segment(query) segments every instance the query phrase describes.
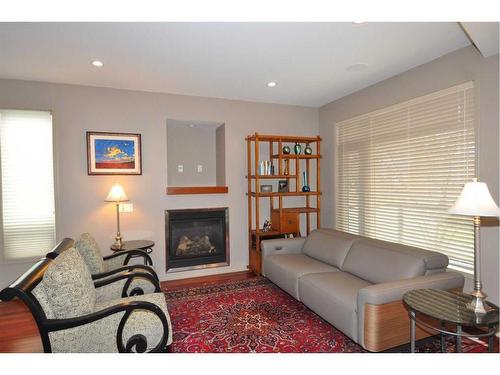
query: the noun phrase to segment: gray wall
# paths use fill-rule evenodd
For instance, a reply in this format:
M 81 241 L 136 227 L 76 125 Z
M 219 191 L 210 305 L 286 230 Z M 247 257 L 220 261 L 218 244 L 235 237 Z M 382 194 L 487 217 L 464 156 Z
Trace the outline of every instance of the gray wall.
M 323 206 L 322 219 L 323 226 L 334 226 L 334 158 L 335 154 L 334 141 L 334 123 L 356 116 L 468 81 L 474 81 L 476 86 L 477 110 L 478 143 L 479 151 L 479 179 L 487 183 L 495 200 L 499 203 L 499 59 L 497 55 L 485 59 L 472 47 L 467 47 L 415 68 L 321 107 L 319 111 L 320 134 L 323 139 L 324 160 L 329 162 L 322 170 Z M 483 224 L 481 238 L 483 282 L 485 290 L 494 302 L 499 303 L 499 234 L 498 221 L 491 220 Z M 472 290 L 472 285 L 468 279 L 465 287 Z
M 226 160 L 225 145 L 225 125 L 220 125 L 222 126 L 217 127 L 216 132 L 216 183 L 217 186 L 226 186 L 226 165 L 225 158 Z
M 170 126 L 167 120 L 167 142 L 168 186 L 216 186 L 216 129 L 209 126 L 203 126 L 189 127 L 188 125 L 180 126 Z M 178 172 L 178 165 L 183 165 L 183 172 Z M 202 171 L 198 173 L 197 168 L 198 164 L 202 166 Z
M 210 273 L 239 271 L 245 270 L 248 263 L 247 232 L 246 167 L 245 136 L 254 132 L 283 134 L 316 135 L 318 131 L 318 110 L 313 108 L 248 102 L 90 87 L 14 80 L 0 80 L 0 108 L 52 110 L 55 130 L 57 181 L 57 207 L 58 239 L 67 236 L 76 236 L 87 230 L 94 235 L 105 253 L 109 253 L 107 246 L 112 243 L 116 226 L 114 206 L 103 201 L 113 183 L 120 182 L 134 205 L 134 213 L 121 214 L 122 234 L 125 239 L 150 238 L 156 243 L 152 256 L 161 279 L 198 276 Z M 220 195 L 166 196 L 167 173 L 166 118 L 195 121 L 209 121 L 225 124 L 226 152 L 226 181 L 230 193 Z M 231 262 L 230 266 L 210 270 L 165 274 L 164 210 L 177 208 L 220 207 L 229 206 Z M 88 176 L 86 170 L 86 145 L 85 134 L 87 130 L 142 133 L 143 176 Z M 7 284 L 30 266 L 26 264 L 0 265 L 0 288 Z

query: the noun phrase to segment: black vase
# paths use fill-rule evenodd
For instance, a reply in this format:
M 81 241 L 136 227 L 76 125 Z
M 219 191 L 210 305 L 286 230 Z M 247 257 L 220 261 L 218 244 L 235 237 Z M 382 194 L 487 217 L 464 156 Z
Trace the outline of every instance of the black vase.
M 282 150 L 282 153 L 286 155 L 290 154 L 290 147 L 288 146 L 284 146 Z
M 302 150 L 302 146 L 298 143 L 296 143 L 294 147 L 294 152 L 296 155 L 300 154 Z

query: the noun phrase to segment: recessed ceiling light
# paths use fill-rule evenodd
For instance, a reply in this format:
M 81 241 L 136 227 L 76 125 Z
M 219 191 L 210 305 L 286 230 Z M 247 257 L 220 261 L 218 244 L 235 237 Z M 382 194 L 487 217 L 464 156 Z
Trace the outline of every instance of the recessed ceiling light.
M 351 65 L 346 68 L 346 71 L 351 72 L 360 72 L 365 71 L 368 67 L 369 66 L 365 63 L 356 63 L 352 65 Z
M 94 60 L 91 62 L 93 66 L 98 67 L 103 67 L 104 64 L 102 64 L 104 63 L 98 60 Z
M 270 87 L 274 87 L 276 86 L 276 82 L 271 81 L 267 83 L 267 86 Z

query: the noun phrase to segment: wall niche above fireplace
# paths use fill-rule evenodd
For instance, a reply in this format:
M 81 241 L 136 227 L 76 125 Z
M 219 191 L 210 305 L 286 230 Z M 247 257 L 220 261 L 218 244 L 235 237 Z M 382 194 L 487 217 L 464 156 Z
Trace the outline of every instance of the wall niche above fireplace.
M 224 208 L 212 208 L 169 210 L 165 211 L 166 257 L 166 272 L 174 272 L 224 266 L 229 266 L 229 228 L 228 207 Z
M 167 194 L 204 194 L 227 193 L 228 189 L 226 185 L 225 168 L 225 125 L 219 122 L 201 121 L 190 121 L 167 119 L 167 175 L 168 181 Z

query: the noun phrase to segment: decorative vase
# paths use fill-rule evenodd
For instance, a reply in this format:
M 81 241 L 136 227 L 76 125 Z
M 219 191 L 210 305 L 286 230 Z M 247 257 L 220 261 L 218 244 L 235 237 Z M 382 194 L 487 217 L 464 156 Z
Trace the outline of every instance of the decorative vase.
M 296 155 L 300 154 L 302 150 L 302 146 L 298 143 L 296 143 L 294 147 L 294 152 Z
M 283 173 L 284 175 L 288 175 L 289 174 L 288 161 L 286 158 L 284 161 L 284 169 Z
M 307 173 L 305 170 L 303 173 L 303 183 L 302 192 L 310 192 L 310 187 L 308 186 L 308 182 Z
M 304 154 L 307 155 L 311 155 L 312 153 L 312 149 L 309 144 L 310 143 L 307 143 L 305 148 L 304 150 Z
M 282 153 L 286 155 L 290 154 L 290 147 L 285 145 L 282 149 Z

